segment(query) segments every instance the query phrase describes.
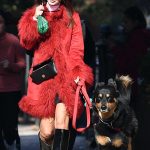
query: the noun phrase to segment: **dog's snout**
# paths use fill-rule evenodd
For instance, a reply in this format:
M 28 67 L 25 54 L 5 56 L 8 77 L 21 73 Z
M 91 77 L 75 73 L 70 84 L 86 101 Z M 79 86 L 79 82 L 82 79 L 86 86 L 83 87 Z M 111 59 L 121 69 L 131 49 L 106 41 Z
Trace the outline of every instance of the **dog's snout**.
M 101 108 L 102 112 L 103 111 L 107 110 L 107 106 L 106 105 L 102 105 Z

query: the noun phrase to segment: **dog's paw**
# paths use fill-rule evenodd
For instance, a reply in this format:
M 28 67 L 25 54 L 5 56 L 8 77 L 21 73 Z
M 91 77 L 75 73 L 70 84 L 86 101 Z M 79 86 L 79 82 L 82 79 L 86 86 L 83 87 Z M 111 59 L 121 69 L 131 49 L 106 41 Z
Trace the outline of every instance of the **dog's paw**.
M 110 138 L 106 136 L 100 136 L 98 135 L 94 138 L 96 138 L 97 143 L 103 146 L 104 146 L 109 143 L 111 142 Z
M 121 147 L 123 143 L 122 139 L 118 138 L 116 138 L 112 140 L 112 145 L 118 148 L 119 147 Z

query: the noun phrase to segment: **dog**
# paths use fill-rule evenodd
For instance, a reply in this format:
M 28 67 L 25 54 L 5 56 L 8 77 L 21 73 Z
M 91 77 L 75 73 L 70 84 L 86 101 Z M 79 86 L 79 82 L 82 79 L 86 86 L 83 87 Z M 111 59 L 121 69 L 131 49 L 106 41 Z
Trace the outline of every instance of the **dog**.
M 129 106 L 131 93 L 131 87 L 133 82 L 131 78 L 127 75 L 128 76 L 118 76 L 114 79 L 116 80 L 110 79 L 109 78 L 108 83 L 104 83 L 102 82 L 97 84 L 94 93 L 93 111 L 94 113 L 93 117 L 96 118 L 92 120 L 95 120 L 93 124 L 94 128 L 94 133 L 96 142 L 98 146 L 99 150 L 132 150 L 132 141 L 136 134 L 138 130 L 138 121 L 135 114 L 133 109 Z

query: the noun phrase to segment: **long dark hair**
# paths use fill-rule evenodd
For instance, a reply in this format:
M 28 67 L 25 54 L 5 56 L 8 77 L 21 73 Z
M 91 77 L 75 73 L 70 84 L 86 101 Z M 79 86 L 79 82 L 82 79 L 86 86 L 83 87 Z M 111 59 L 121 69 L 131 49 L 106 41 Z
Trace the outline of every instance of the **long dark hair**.
M 124 12 L 124 14 L 125 16 L 133 21 L 138 21 L 138 27 L 140 27 L 145 28 L 147 25 L 145 17 L 142 11 L 136 6 L 134 6 L 127 8 Z
M 63 4 L 68 10 L 71 15 L 72 15 L 74 10 L 72 4 L 71 5 L 71 0 L 61 0 L 61 4 Z
M 74 10 L 72 5 L 71 0 L 61 0 L 61 4 L 65 6 L 66 7 L 68 11 L 68 15 L 70 19 L 70 22 L 68 26 L 71 27 L 73 27 L 75 23 L 73 17 L 72 17 Z

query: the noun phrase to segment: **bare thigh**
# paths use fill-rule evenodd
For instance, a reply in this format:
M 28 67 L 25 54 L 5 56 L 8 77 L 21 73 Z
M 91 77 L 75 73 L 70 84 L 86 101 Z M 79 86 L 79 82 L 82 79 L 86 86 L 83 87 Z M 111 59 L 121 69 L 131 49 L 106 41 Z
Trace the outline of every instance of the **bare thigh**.
M 56 105 L 55 116 L 55 128 L 58 129 L 64 129 L 68 130 L 69 126 L 69 116 L 67 112 L 65 104 L 61 103 L 59 103 Z
M 47 141 L 51 140 L 52 136 L 53 138 L 55 126 L 54 125 L 54 121 L 55 123 L 54 118 L 42 118 L 40 122 L 40 137 L 43 141 Z

